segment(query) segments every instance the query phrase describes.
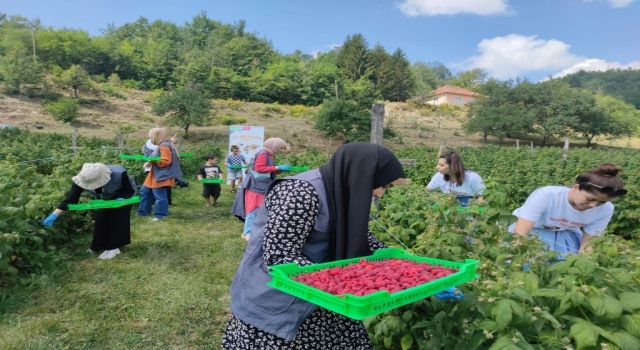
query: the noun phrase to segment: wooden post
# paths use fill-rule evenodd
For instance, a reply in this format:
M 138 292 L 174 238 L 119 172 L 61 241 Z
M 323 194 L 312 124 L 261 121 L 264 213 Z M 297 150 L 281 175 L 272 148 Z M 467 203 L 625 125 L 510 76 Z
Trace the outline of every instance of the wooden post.
M 371 134 L 371 143 L 382 145 L 383 143 L 383 129 L 384 115 L 385 111 L 384 104 L 380 103 L 376 103 L 372 105 L 371 117 L 372 115 Z
M 569 148 L 569 141 L 568 137 L 564 137 L 564 145 L 562 151 L 562 160 L 566 160 L 568 158 Z
M 438 154 L 437 155 L 438 160 L 440 156 L 444 154 L 446 147 L 446 140 L 442 140 L 440 145 L 439 148 Z
M 72 137 L 72 147 L 71 147 L 74 153 L 75 154 L 76 154 L 78 149 L 77 144 L 77 137 L 78 131 L 77 127 L 75 127 L 73 128 Z
M 520 147 L 520 143 L 518 139 L 516 139 L 516 147 L 519 151 Z
M 116 135 L 117 147 L 120 149 L 124 149 L 125 147 L 125 139 L 123 135 L 119 132 L 117 132 Z
M 532 140 L 530 143 L 530 147 L 531 151 L 534 151 L 534 145 Z

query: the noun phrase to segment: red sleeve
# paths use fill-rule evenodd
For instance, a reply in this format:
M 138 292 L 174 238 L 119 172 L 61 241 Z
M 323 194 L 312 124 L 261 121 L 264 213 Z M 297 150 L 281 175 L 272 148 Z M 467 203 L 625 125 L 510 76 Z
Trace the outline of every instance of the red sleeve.
M 254 170 L 260 173 L 269 173 L 277 171 L 277 166 L 268 166 L 267 163 L 267 154 L 263 153 L 261 153 L 256 159 L 254 165 Z

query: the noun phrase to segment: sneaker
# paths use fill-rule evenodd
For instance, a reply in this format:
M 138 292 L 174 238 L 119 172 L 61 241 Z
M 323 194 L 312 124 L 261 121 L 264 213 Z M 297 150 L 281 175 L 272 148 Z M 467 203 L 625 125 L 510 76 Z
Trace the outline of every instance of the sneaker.
M 99 257 L 98 255 L 98 259 L 104 260 L 108 260 L 113 258 L 117 255 L 121 253 L 120 252 L 119 248 L 117 248 L 110 250 L 105 250 Z
M 160 219 L 162 218 L 155 217 L 150 220 L 153 222 L 162 220 Z
M 242 239 L 243 239 L 247 242 L 249 241 L 250 237 L 250 235 L 248 235 L 242 234 Z

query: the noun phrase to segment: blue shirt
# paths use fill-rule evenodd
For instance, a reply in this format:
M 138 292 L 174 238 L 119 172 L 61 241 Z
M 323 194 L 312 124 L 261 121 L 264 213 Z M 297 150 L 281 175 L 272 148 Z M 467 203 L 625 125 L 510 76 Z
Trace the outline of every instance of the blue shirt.
M 464 180 L 462 185 L 458 185 L 444 179 L 444 175 L 439 172 L 434 175 L 426 187 L 430 190 L 439 189 L 444 193 L 454 193 L 459 195 L 474 196 L 481 196 L 486 188 L 481 177 L 476 173 L 466 169 Z

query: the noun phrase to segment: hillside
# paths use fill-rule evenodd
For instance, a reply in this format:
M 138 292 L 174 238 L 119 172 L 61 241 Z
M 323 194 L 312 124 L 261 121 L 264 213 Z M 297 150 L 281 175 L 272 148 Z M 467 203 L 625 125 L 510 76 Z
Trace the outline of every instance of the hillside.
M 337 139 L 332 140 L 326 138 L 314 128 L 314 115 L 316 108 L 297 105 L 292 106 L 228 100 L 213 100 L 214 114 L 212 125 L 200 127 L 195 126 L 190 129 L 191 137 L 187 142 L 213 141 L 226 139 L 228 132 L 228 125 L 220 124 L 222 120 L 249 125 L 261 125 L 265 127 L 266 137 L 276 136 L 282 137 L 291 142 L 296 150 L 312 146 L 324 149 L 332 149 L 342 141 Z M 94 136 L 104 138 L 113 138 L 120 125 L 129 124 L 135 129 L 126 139 L 144 139 L 149 128 L 166 123 L 164 119 L 151 113 L 151 105 L 152 93 L 127 88 L 122 94 L 123 98 L 101 95 L 83 95 L 78 126 L 79 133 L 84 136 Z M 446 140 L 447 145 L 478 145 L 482 140 L 476 135 L 469 136 L 462 133 L 461 124 L 464 119 L 462 110 L 452 110 L 449 116 L 426 109 L 418 109 L 406 103 L 390 102 L 385 105 L 385 126 L 393 128 L 397 136 L 387 142 L 391 147 L 424 145 L 435 146 Z M 20 95 L 12 95 L 0 94 L 0 122 L 33 131 L 57 132 L 68 134 L 72 132 L 71 127 L 55 120 L 42 109 L 42 98 L 31 98 Z M 182 131 L 174 126 L 173 130 L 180 135 Z
M 191 126 L 189 140 L 184 140 L 184 144 L 207 142 L 224 143 L 227 139 L 229 124 L 261 125 L 265 127 L 265 137 L 282 137 L 291 143 L 295 152 L 310 147 L 331 151 L 341 144 L 342 140 L 326 138 L 314 128 L 314 116 L 317 108 L 298 105 L 269 104 L 231 100 L 212 100 L 214 118 L 209 126 Z M 436 109 L 415 107 L 412 103 L 386 102 L 385 107 L 385 127 L 391 128 L 397 136 L 385 140 L 385 144 L 394 149 L 413 146 L 426 146 L 437 147 L 443 143 L 449 146 L 480 146 L 483 140 L 479 134 L 467 135 L 461 127 L 466 118 L 464 108 L 450 107 Z M 165 118 L 154 115 L 150 110 L 155 93 L 122 88 L 116 97 L 94 90 L 90 93 L 81 95 L 80 117 L 77 123 L 79 134 L 83 136 L 112 139 L 121 125 L 131 125 L 134 131 L 125 136 L 127 140 L 140 140 L 146 138 L 147 131 L 153 126 L 165 126 Z M 72 134 L 72 127 L 55 120 L 42 109 L 43 98 L 32 98 L 21 95 L 9 95 L 0 93 L 0 122 L 33 131 L 51 132 Z M 640 148 L 640 139 L 625 139 L 615 140 L 599 140 L 600 145 Z M 505 139 L 502 144 L 515 146 L 515 140 Z M 172 132 L 182 135 L 182 130 L 172 126 Z M 489 139 L 493 144 L 499 141 Z

